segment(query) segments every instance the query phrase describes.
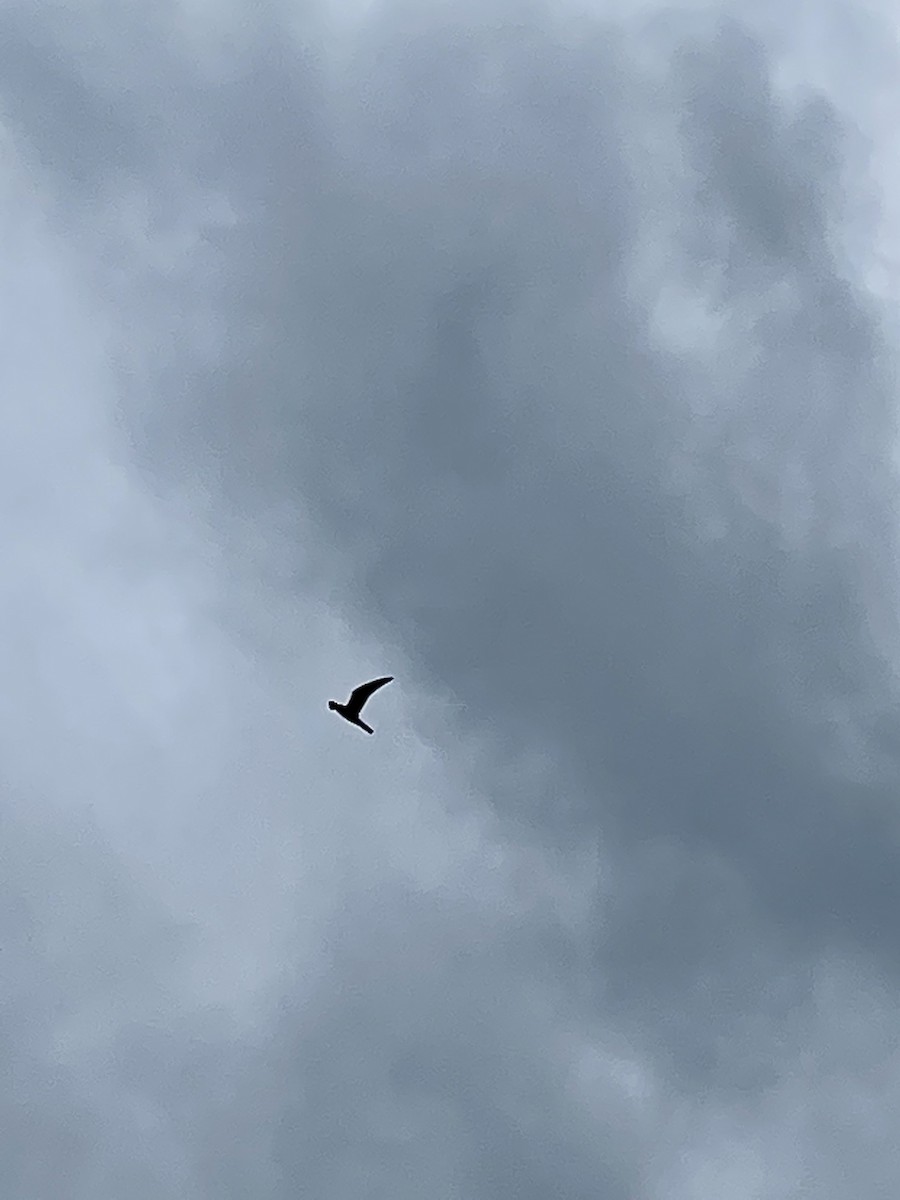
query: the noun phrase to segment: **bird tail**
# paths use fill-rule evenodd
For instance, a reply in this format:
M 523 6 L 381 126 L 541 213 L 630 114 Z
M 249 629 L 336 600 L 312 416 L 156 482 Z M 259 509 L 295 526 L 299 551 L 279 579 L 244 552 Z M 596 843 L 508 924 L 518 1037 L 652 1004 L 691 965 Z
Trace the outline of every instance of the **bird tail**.
M 359 718 L 357 724 L 369 734 L 373 734 L 375 730 Z

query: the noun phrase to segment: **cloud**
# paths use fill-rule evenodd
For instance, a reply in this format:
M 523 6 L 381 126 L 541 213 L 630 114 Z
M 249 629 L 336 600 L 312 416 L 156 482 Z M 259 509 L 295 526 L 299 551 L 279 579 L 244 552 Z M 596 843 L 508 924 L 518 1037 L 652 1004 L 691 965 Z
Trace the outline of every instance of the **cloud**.
M 489 715 L 500 752 L 535 737 L 580 783 L 551 834 L 614 832 L 630 846 L 651 836 L 689 838 L 734 862 L 775 924 L 803 942 L 832 934 L 868 940 L 892 958 L 895 860 L 888 831 L 891 793 L 870 777 L 849 806 L 845 763 L 822 747 L 847 705 L 865 741 L 868 713 L 886 709 L 889 679 L 868 632 L 869 613 L 891 586 L 890 355 L 875 307 L 843 269 L 832 232 L 840 217 L 842 121 L 825 99 L 787 100 L 774 91 L 765 51 L 749 32 L 726 20 L 684 37 L 671 24 L 650 41 L 657 54 L 642 70 L 632 43 L 610 28 L 567 49 L 539 24 L 491 33 L 447 17 L 406 36 L 380 17 L 334 89 L 330 153 L 313 186 L 302 174 L 307 141 L 275 166 L 265 219 L 248 222 L 241 279 L 260 333 L 248 360 L 235 324 L 237 364 L 230 389 L 215 370 L 216 410 L 202 427 L 241 493 L 303 497 L 352 555 L 365 603 L 401 634 L 428 674 L 463 697 L 479 724 Z M 716 347 L 677 353 L 653 295 L 669 292 L 716 324 Z M 643 165 L 650 120 L 666 128 L 679 112 L 671 178 Z M 289 96 L 263 118 L 271 133 L 292 125 Z
M 88 60 L 90 18 L 55 27 L 18 9 L 5 18 L 19 48 L 2 100 L 22 160 L 43 189 L 50 224 L 23 273 L 35 276 L 50 244 L 84 291 L 59 315 L 73 399 L 24 330 L 18 370 L 49 403 L 17 406 L 22 435 L 9 455 L 4 524 L 37 561 L 16 609 L 21 646 L 47 645 L 54 669 L 24 692 L 8 755 L 18 781 L 82 812 L 88 803 L 123 877 L 153 895 L 135 938 L 156 946 L 178 928 L 178 961 L 142 965 L 171 989 L 150 1016 L 128 989 L 53 1104 L 35 1065 L 28 1102 L 75 1132 L 79 1093 L 92 1079 L 101 1124 L 129 1097 L 154 1128 L 146 1194 L 374 1196 L 784 1196 L 814 1179 L 817 1195 L 846 1195 L 835 1160 L 853 1164 L 853 1191 L 867 1197 L 897 1175 L 888 1135 L 871 1116 L 896 1090 L 888 1033 L 895 980 L 898 858 L 893 813 L 893 342 L 849 243 L 866 190 L 843 91 L 804 93 L 779 81 L 786 48 L 809 45 L 790 21 L 754 28 L 709 5 L 690 13 L 586 15 L 389 6 L 349 18 L 268 10 L 250 35 L 239 12 L 120 13 Z M 340 740 L 322 708 L 327 696 L 383 667 L 403 682 L 383 703 L 372 745 Z M 49 911 L 15 971 L 36 970 L 47 1011 L 65 986 L 44 970 L 58 925 Z M 114 1194 L 112 1167 L 98 1150 L 79 1186 Z M 21 502 L 35 467 L 66 485 Z M 59 847 L 79 898 L 93 870 Z M 105 331 L 86 361 L 75 352 L 92 317 Z M 111 943 L 113 967 L 134 981 L 124 935 Z M 8 1195 L 33 1193 L 24 1159 L 13 1168 Z M 864 93 L 864 56 L 835 51 Z M 141 43 L 140 72 L 125 90 L 121 62 Z M 128 454 L 109 423 L 115 407 L 132 443 Z M 869 1033 L 848 1031 L 853 1010 L 870 1013 Z M 107 1011 L 89 988 L 79 1010 Z M 7 673 L 26 681 L 27 653 Z

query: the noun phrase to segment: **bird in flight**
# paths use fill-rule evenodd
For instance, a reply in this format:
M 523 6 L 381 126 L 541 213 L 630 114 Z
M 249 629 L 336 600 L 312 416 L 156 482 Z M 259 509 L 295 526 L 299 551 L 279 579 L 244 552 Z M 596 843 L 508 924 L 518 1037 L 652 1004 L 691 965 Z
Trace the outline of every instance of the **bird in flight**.
M 382 677 L 363 684 L 354 689 L 346 703 L 342 703 L 332 700 L 328 701 L 328 709 L 336 712 L 347 721 L 359 727 L 371 735 L 375 731 L 360 718 L 362 708 L 373 693 L 378 689 L 392 681 L 394 677 Z

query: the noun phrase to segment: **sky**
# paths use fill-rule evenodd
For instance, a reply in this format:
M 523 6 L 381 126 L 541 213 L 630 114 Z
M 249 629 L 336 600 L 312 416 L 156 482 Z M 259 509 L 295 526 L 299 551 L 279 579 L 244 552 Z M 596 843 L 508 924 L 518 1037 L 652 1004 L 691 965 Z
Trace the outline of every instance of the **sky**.
M 896 404 L 900 259 L 896 116 L 900 95 L 897 19 L 888 3 L 468 3 L 23 3 L 0 6 L 0 405 L 0 823 L 0 1192 L 10 1200 L 508 1200 L 882 1200 L 900 1192 L 900 869 Z M 367 707 L 373 739 L 335 719 L 326 702 L 383 673 L 396 677 Z

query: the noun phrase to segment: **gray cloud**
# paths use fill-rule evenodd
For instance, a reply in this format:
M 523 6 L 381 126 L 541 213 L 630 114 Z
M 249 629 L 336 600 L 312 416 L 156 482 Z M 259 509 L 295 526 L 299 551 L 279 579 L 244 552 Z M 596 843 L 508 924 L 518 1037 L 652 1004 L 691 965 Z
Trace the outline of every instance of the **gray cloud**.
M 187 948 L 182 931 L 139 886 L 127 879 L 95 828 L 56 812 L 49 818 L 41 809 L 41 797 L 14 798 L 4 789 L 3 977 L 4 999 L 0 1038 L 5 1069 L 3 1105 L 6 1146 L 0 1176 L 9 1195 L 89 1195 L 97 1179 L 107 1188 L 128 1187 L 138 1196 L 153 1196 L 171 1173 L 171 1164 L 158 1162 L 134 1140 L 141 1126 L 124 1095 L 111 1105 L 109 1075 L 85 1050 L 123 1013 L 144 1021 L 168 1010 L 173 969 Z M 122 1143 L 134 1145 L 131 1153 L 123 1152 Z
M 846 1195 L 834 1156 L 853 1162 L 855 1194 L 874 1196 L 897 1173 L 889 1138 L 866 1114 L 880 1088 L 873 1072 L 890 1043 L 898 900 L 891 664 L 883 630 L 893 597 L 893 345 L 843 242 L 854 204 L 866 192 L 847 118 L 833 100 L 779 90 L 774 38 L 710 10 L 644 21 L 389 10 L 368 13 L 352 36 L 311 15 L 299 49 L 270 13 L 256 34 L 189 65 L 188 42 L 144 24 L 147 68 L 126 101 L 109 64 L 139 26 L 119 19 L 88 74 L 71 33 L 27 33 L 4 92 L 22 146 L 56 190 L 55 222 L 71 246 L 122 273 L 92 276 L 112 315 L 128 427 L 144 474 L 193 503 L 188 544 L 215 567 L 163 554 L 159 564 L 194 620 L 190 640 L 197 685 L 158 739 L 159 791 L 175 797 L 152 822 L 140 815 L 147 727 L 132 724 L 117 778 L 129 800 L 104 809 L 104 828 L 134 871 L 138 821 L 157 841 L 143 856 L 155 886 L 190 928 L 180 994 L 153 1023 L 127 1003 L 104 1027 L 104 1104 L 125 1093 L 170 1122 L 153 1155 L 185 1195 L 450 1196 L 786 1196 L 814 1179 L 817 1195 Z M 329 654 L 354 678 L 350 651 L 318 609 L 323 600 L 346 623 L 402 653 L 403 699 L 379 733 L 408 720 L 421 741 L 351 748 L 344 764 L 295 694 L 332 689 Z M 250 1018 L 210 1014 L 190 989 L 209 970 L 221 992 L 254 995 Z M 51 75 L 71 101 L 51 121 L 36 102 Z M 841 1041 L 842 1020 L 859 1005 L 871 1014 L 871 1036 Z M 855 1071 L 857 1110 L 835 1117 Z M 199 774 L 188 741 L 200 736 L 209 767 Z M 20 1163 L 7 1191 L 34 1189 Z M 70 194 L 95 201 L 71 214 Z
M 775 920 L 798 936 L 864 938 L 892 955 L 897 864 L 886 827 L 891 796 L 874 780 L 859 784 L 867 799 L 847 805 L 848 786 L 821 745 L 831 705 L 886 705 L 888 682 L 866 628 L 872 595 L 887 586 L 892 495 L 882 448 L 890 444 L 890 357 L 873 307 L 841 272 L 830 230 L 839 219 L 840 120 L 823 99 L 788 105 L 772 93 L 765 54 L 749 34 L 730 24 L 658 51 L 675 55 L 673 68 L 638 73 L 613 31 L 566 52 L 539 28 L 492 36 L 460 27 L 385 38 L 390 49 L 355 68 L 332 140 L 330 170 L 315 196 L 284 202 L 297 161 L 279 164 L 266 224 L 247 231 L 262 295 L 263 348 L 249 360 L 209 425 L 223 452 L 238 442 L 230 479 L 245 491 L 303 493 L 354 556 L 367 598 L 424 665 L 507 737 L 538 737 L 581 780 L 581 828 L 617 829 L 628 842 L 654 835 L 703 841 L 735 861 Z M 735 357 L 674 354 L 631 285 L 635 262 L 654 238 L 673 251 L 667 274 L 654 279 L 710 309 Z M 677 215 L 668 244 L 655 231 L 660 202 L 652 170 L 645 207 L 638 150 L 653 83 L 661 122 L 671 104 L 681 112 L 681 166 L 663 188 Z M 704 411 L 688 495 L 668 483 L 674 457 L 690 448 L 696 410 Z M 697 509 L 720 520 L 726 536 L 703 537 Z

